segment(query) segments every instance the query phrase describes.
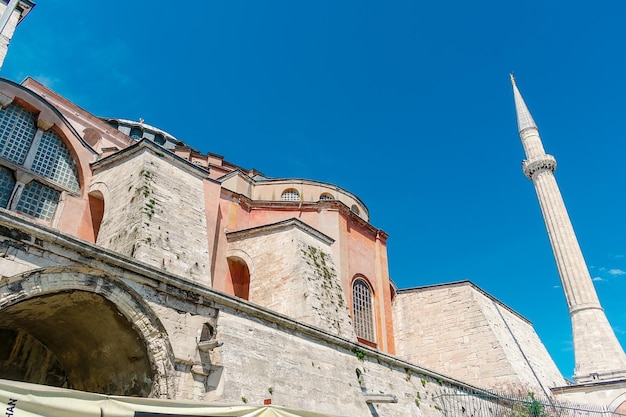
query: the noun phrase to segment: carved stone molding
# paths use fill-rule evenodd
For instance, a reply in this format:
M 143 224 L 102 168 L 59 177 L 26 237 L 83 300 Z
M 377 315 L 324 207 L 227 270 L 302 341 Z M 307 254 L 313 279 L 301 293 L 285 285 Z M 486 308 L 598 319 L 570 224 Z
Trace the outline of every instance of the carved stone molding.
M 555 158 L 551 155 L 546 154 L 539 157 L 527 160 L 524 160 L 522 165 L 524 174 L 528 179 L 532 180 L 535 174 L 541 171 L 548 170 L 554 172 L 556 168 L 556 162 Z

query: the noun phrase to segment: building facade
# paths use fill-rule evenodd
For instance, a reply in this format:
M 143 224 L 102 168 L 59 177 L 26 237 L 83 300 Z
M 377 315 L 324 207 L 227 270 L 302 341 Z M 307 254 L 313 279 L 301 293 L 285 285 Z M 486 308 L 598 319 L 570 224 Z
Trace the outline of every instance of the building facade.
M 273 400 L 275 404 L 343 415 L 366 415 L 374 410 L 381 416 L 437 415 L 441 394 L 491 389 L 508 392 L 533 392 L 550 398 L 568 391 L 569 399 L 605 404 L 619 402 L 620 389 L 596 397 L 573 395 L 568 382 L 561 376 L 530 322 L 468 281 L 399 291 L 389 278 L 385 232 L 370 224 L 367 206 L 356 195 L 336 185 L 301 179 L 268 178 L 256 170 L 244 169 L 215 154 L 203 154 L 164 131 L 141 122 L 96 117 L 30 78 L 20 84 L 0 80 L 0 332 L 5 343 L 0 353 L 0 378 L 110 394 L 241 403 Z

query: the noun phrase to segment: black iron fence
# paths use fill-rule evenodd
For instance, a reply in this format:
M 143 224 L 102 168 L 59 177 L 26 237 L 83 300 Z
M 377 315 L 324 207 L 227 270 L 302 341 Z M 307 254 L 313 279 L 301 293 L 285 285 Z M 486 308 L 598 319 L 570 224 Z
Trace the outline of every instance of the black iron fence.
M 524 395 L 489 393 L 483 392 L 479 393 L 443 392 L 434 396 L 436 407 L 446 417 L 621 417 L 626 415 L 615 413 L 603 407 L 570 403 L 546 398 L 537 397 L 531 393 Z

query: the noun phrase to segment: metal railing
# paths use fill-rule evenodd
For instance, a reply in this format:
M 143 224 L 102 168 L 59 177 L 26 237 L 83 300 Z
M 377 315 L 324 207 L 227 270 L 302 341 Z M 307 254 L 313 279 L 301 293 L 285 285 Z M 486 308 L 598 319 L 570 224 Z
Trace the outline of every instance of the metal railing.
M 432 397 L 444 417 L 621 417 L 626 415 L 613 412 L 604 407 L 598 406 L 576 404 L 557 400 L 553 398 L 544 398 L 533 394 L 523 395 L 495 393 L 481 392 L 477 393 L 465 392 L 444 392 Z

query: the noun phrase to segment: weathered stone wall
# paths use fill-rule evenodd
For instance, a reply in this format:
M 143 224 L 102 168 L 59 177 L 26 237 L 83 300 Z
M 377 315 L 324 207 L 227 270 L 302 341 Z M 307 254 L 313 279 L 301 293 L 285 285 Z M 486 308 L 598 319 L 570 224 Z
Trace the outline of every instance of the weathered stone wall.
M 442 416 L 438 403 L 434 397 L 450 387 L 447 382 L 437 382 L 437 377 L 422 374 L 411 365 L 403 364 L 358 348 L 353 352 L 349 345 L 339 346 L 327 340 L 320 340 L 300 334 L 296 331 L 261 322 L 235 311 L 222 309 L 218 322 L 218 339 L 225 343 L 216 353 L 216 359 L 223 367 L 223 384 L 220 399 L 225 402 L 261 404 L 264 399 L 272 399 L 273 404 L 348 416 L 369 416 L 372 408 L 381 416 Z M 373 394 L 381 398 L 396 396 L 398 403 L 367 405 L 367 394 Z M 360 354 L 365 355 L 362 360 L 357 359 Z
M 146 144 L 130 155 L 102 166 L 98 166 L 94 171 L 93 184 L 102 183 L 108 191 L 105 197 L 105 210 L 97 242 L 99 245 L 208 286 L 211 284 L 208 251 L 208 243 L 202 178 L 164 159 L 165 155 Z
M 479 386 L 503 391 L 547 393 L 550 387 L 563 385 L 565 381 L 529 322 L 512 311 L 468 282 L 462 282 L 398 292 L 394 307 L 397 355 L 403 358 Z
M 244 253 L 253 264 L 248 266 L 251 270 L 249 300 L 253 302 L 302 322 L 307 323 L 334 334 L 356 340 L 343 290 L 333 260 L 328 240 L 320 239 L 306 231 L 311 228 L 296 220 L 288 220 L 277 226 L 273 225 L 239 232 L 229 235 L 229 253 Z
M 616 413 L 615 416 L 626 415 L 626 381 L 617 379 L 612 382 L 600 381 L 593 383 L 556 387 L 551 390 L 553 395 L 558 401 L 579 404 L 591 404 L 604 406 L 610 411 Z

